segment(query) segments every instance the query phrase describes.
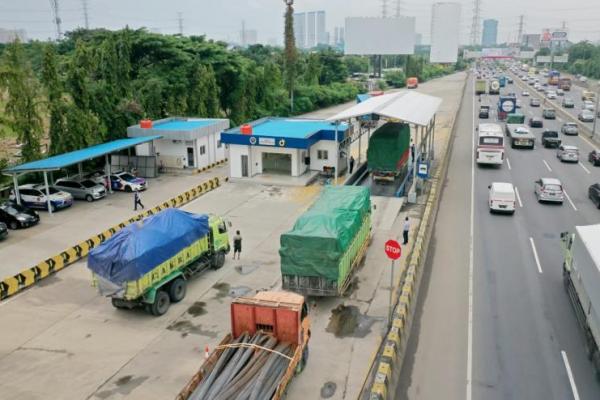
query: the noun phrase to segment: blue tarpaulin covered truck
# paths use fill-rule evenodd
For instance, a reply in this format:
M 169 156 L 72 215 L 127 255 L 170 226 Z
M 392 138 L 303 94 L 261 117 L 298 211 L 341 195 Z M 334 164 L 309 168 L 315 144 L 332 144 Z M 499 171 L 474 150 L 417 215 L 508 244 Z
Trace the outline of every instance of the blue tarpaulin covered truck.
M 115 308 L 133 308 L 141 305 L 149 312 L 155 315 L 163 315 L 168 309 L 171 302 L 181 301 L 186 295 L 186 280 L 208 267 L 221 268 L 225 261 L 225 254 L 229 252 L 229 242 L 226 223 L 222 218 L 212 215 L 201 215 L 190 213 L 177 209 L 168 209 L 126 227 L 91 251 L 88 258 L 88 267 L 93 273 L 93 279 L 101 294 L 110 297 Z

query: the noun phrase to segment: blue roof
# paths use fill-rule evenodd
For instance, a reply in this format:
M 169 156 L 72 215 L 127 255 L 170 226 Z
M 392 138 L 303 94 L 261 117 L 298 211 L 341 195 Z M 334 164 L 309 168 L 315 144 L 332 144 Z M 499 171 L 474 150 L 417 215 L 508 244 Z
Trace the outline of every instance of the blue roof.
M 175 120 L 157 124 L 153 125 L 154 126 L 150 129 L 157 130 L 182 131 L 190 131 L 199 128 L 216 124 L 220 121 L 218 120 L 205 119 L 207 120 Z
M 128 148 L 160 138 L 162 136 L 149 136 L 144 137 L 121 139 L 97 145 L 67 153 L 23 164 L 10 168 L 4 170 L 5 173 L 13 173 L 33 171 L 45 171 L 56 170 L 70 166 L 85 161 Z
M 256 136 L 263 136 L 298 139 L 304 139 L 322 131 L 331 131 L 335 130 L 335 123 L 328 121 L 318 120 L 285 119 L 269 118 L 252 126 L 252 134 Z M 226 133 L 240 133 L 240 126 L 226 131 Z M 346 129 L 341 123 L 337 128 L 340 132 Z
M 367 93 L 368 94 L 358 94 L 357 97 L 357 103 L 361 103 L 361 102 L 365 101 L 371 97 L 371 95 Z

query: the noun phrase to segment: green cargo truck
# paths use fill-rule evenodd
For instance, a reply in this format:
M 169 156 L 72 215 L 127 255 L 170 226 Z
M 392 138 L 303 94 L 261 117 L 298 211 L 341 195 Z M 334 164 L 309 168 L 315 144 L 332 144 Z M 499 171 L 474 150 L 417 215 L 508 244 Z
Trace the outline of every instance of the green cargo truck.
M 365 187 L 347 186 L 330 186 L 325 188 L 318 199 L 304 214 L 300 216 L 290 231 L 280 236 L 280 254 L 283 289 L 310 296 L 342 296 L 350 284 L 353 271 L 363 258 L 370 242 L 371 228 L 371 206 L 369 189 Z
M 94 284 L 102 295 L 110 297 L 114 307 L 131 309 L 140 306 L 152 314 L 158 316 L 166 313 L 171 303 L 180 302 L 186 296 L 186 281 L 196 274 L 208 268 L 218 269 L 224 265 L 226 255 L 230 250 L 227 225 L 222 218 L 214 215 L 201 215 L 189 213 L 178 209 L 168 209 L 128 226 L 91 251 L 88 258 L 88 268 L 92 271 Z
M 367 151 L 367 165 L 372 177 L 373 182 L 378 183 L 393 183 L 401 174 L 407 170 L 410 151 L 410 128 L 408 124 L 393 122 L 388 122 L 383 125 L 374 132 L 369 140 L 369 145 Z
M 487 90 L 487 81 L 484 79 L 477 79 L 475 85 L 475 93 L 476 95 L 485 94 Z

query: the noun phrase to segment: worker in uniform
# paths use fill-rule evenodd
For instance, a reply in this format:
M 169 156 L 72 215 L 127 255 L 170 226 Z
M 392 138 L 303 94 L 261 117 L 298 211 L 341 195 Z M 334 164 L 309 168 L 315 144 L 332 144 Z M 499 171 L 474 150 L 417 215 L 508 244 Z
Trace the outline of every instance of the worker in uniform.
M 134 193 L 134 211 L 137 211 L 138 204 L 143 209 L 145 208 L 141 201 L 141 199 L 139 195 L 139 191 L 136 190 Z
M 237 230 L 236 233 L 233 238 L 233 245 L 234 249 L 233 258 L 234 260 L 237 254 L 239 261 L 242 248 L 242 238 L 239 230 Z
M 403 243 L 404 245 L 408 244 L 410 227 L 409 217 L 407 216 L 405 219 L 405 221 L 403 227 Z

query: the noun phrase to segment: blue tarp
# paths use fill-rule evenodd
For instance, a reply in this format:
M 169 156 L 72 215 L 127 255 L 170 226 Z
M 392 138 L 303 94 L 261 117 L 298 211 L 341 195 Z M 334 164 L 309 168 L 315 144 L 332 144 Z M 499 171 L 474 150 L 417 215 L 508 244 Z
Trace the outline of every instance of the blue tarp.
M 182 250 L 208 234 L 209 230 L 208 216 L 189 213 L 178 209 L 170 208 L 139 222 L 129 225 L 90 252 L 88 259 L 88 268 L 101 277 L 119 286 L 128 281 L 135 281 Z

